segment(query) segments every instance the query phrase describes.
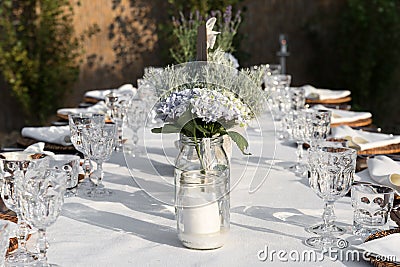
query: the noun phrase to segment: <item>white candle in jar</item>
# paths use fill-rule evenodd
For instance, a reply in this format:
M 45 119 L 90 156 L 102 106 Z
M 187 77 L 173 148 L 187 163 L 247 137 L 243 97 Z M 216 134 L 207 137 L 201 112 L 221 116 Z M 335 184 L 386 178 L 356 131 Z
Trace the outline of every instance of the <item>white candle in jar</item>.
M 182 213 L 184 229 L 184 233 L 189 234 L 208 234 L 215 233 L 220 231 L 221 222 L 219 209 L 217 201 L 207 203 L 204 198 L 202 199 L 190 197 L 185 198 L 186 207 L 184 207 Z M 199 205 L 199 203 L 203 203 L 203 205 Z

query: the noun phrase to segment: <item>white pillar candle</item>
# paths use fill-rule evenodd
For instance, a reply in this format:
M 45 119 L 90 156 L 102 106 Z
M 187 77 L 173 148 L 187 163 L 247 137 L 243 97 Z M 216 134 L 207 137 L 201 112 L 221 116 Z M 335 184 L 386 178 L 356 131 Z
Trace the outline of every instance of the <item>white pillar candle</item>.
M 219 209 L 217 201 L 207 203 L 205 198 L 200 198 L 186 197 L 185 200 L 186 207 L 184 207 L 182 213 L 184 229 L 184 234 L 210 234 L 215 233 L 220 231 L 220 216 Z M 199 203 L 202 203 L 203 205 L 200 206 L 199 207 Z

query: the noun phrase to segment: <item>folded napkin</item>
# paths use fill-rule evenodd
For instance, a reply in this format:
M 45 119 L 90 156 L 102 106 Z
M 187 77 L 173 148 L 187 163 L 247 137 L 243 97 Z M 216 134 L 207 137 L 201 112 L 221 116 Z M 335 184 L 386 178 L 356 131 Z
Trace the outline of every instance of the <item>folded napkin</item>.
M 105 114 L 107 111 L 107 107 L 104 101 L 100 101 L 94 105 L 87 108 L 64 108 L 57 110 L 57 114 L 66 115 L 72 114 L 76 114 L 83 113 L 83 114 L 88 113 L 98 113 Z
M 311 108 L 316 109 L 330 110 L 332 113 L 331 122 L 332 124 L 336 124 L 347 123 L 365 119 L 368 119 L 372 117 L 372 114 L 369 112 L 365 112 L 349 111 L 345 110 L 335 109 L 328 108 L 322 105 L 316 105 Z
M 69 126 L 51 126 L 49 127 L 24 127 L 21 132 L 22 136 L 34 139 L 45 142 L 67 146 L 72 144 L 70 138 L 70 130 Z
M 34 156 L 36 155 L 34 154 L 41 154 L 50 155 L 48 156 L 54 155 L 54 153 L 50 151 L 44 151 L 45 143 L 41 142 L 37 142 L 37 143 L 31 145 L 26 148 L 22 151 L 5 152 L 0 154 L 2 158 L 10 160 L 28 160 L 38 158 Z
M 400 190 L 400 165 L 388 157 L 383 155 L 379 155 L 372 158 L 367 159 L 368 170 L 371 177 L 374 181 L 380 184 L 391 187 L 397 190 Z
M 84 96 L 101 100 L 105 100 L 106 95 L 112 92 L 121 93 L 132 93 L 134 97 L 135 94 L 136 96 L 137 90 L 132 84 L 124 84 L 117 89 L 113 89 L 95 90 L 87 91 L 84 95 Z
M 387 256 L 385 257 L 390 256 L 390 259 L 395 260 L 393 261 L 399 262 L 400 260 L 400 249 L 399 251 L 400 243 L 400 233 L 394 233 L 396 234 L 391 234 L 384 237 L 375 239 L 367 242 L 365 242 L 359 245 L 354 245 L 355 248 L 371 253 L 372 255 Z
M 361 149 L 359 150 L 363 150 L 395 144 L 400 144 L 400 136 L 395 136 L 391 134 L 385 134 L 379 133 L 367 132 L 360 130 L 355 130 L 350 127 L 345 125 L 340 125 L 342 126 L 335 127 L 331 129 L 332 137 L 337 138 L 344 138 L 349 140 L 349 145 Z
M 305 85 L 301 87 L 305 90 L 305 94 L 306 98 L 323 100 L 332 99 L 337 99 L 349 96 L 352 93 L 348 90 L 338 90 L 322 89 L 318 89 L 310 85 Z

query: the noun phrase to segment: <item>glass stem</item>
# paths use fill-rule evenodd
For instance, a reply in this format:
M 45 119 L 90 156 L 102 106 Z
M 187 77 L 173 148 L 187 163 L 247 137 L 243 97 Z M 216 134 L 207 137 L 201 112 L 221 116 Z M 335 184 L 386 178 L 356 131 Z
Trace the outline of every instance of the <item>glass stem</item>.
M 91 163 L 89 158 L 85 153 L 84 158 L 83 168 L 84 172 L 84 177 L 85 179 L 89 178 L 91 169 Z
M 116 120 L 117 130 L 117 140 L 115 146 L 115 151 L 118 151 L 122 149 L 123 141 L 123 119 L 118 119 Z
M 297 144 L 297 152 L 296 150 L 297 158 L 297 165 L 300 166 L 302 162 L 303 158 L 303 143 L 302 141 L 298 141 Z
M 326 229 L 326 234 L 330 235 L 330 231 L 328 229 L 334 224 L 336 217 L 334 211 L 334 202 L 330 201 L 326 201 L 325 203 L 324 210 L 322 217 L 324 224 L 324 229 Z
M 22 219 L 22 215 L 19 213 L 17 213 L 18 222 L 17 237 L 18 244 L 18 248 L 25 250 L 26 250 L 26 243 L 27 237 L 29 230 L 28 226 L 24 220 Z
M 39 261 L 42 262 L 47 262 L 47 250 L 49 246 L 47 240 L 46 235 L 46 231 L 43 229 L 38 229 L 38 242 L 37 244 L 39 252 Z
M 96 161 L 97 165 L 97 176 L 96 174 L 97 181 L 97 185 L 98 187 L 102 187 L 103 186 L 102 182 L 104 173 L 103 170 L 103 162 L 102 160 L 98 160 Z

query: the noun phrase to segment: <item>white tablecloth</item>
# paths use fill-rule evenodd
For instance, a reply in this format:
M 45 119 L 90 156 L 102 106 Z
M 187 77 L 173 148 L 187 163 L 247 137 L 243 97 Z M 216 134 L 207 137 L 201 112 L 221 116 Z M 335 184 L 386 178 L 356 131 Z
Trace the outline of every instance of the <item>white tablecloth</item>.
M 114 191 L 113 197 L 102 199 L 91 199 L 80 197 L 66 199 L 62 214 L 54 225 L 48 228 L 50 247 L 48 254 L 49 262 L 65 266 L 256 266 L 304 265 L 311 266 L 366 266 L 366 261 L 331 260 L 326 254 L 324 260 L 319 253 L 317 259 L 294 261 L 295 255 L 306 255 L 310 249 L 303 244 L 304 240 L 313 235 L 304 231 L 304 227 L 321 221 L 323 202 L 309 187 L 306 179 L 295 176 L 288 168 L 296 159 L 294 144 L 285 144 L 275 140 L 273 122 L 267 114 L 259 118 L 261 128 L 255 123 L 247 130 L 252 156 L 243 156 L 234 146 L 231 167 L 231 228 L 228 242 L 220 249 L 205 251 L 192 250 L 183 247 L 177 237 L 172 203 L 173 195 L 173 161 L 178 152 L 174 145 L 177 136 L 151 134 L 149 128 L 141 132 L 141 145 L 146 144 L 147 154 L 137 157 L 127 157 L 126 162 L 123 153 L 114 153 L 113 157 L 104 165 L 105 172 L 104 185 Z M 352 210 L 349 197 L 345 197 L 335 202 L 337 221 L 350 230 L 352 219 Z M 266 255 L 258 252 L 266 248 L 271 255 L 264 261 L 259 260 Z M 279 261 L 277 252 L 281 250 L 285 252 Z M 351 240 L 351 235 L 346 234 L 341 237 Z

